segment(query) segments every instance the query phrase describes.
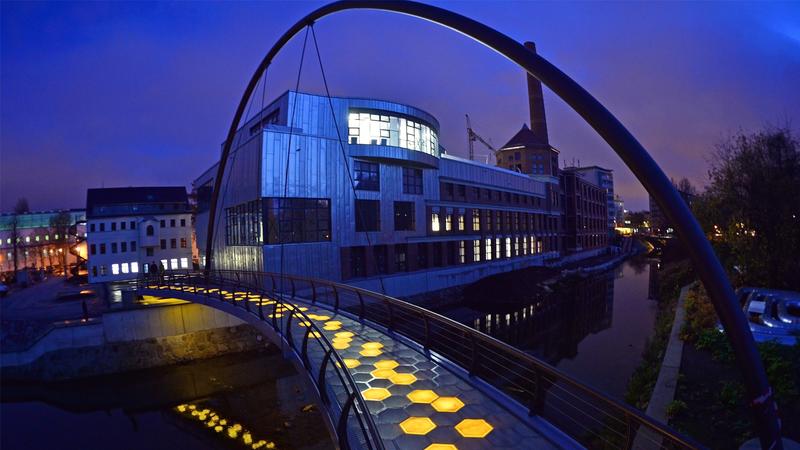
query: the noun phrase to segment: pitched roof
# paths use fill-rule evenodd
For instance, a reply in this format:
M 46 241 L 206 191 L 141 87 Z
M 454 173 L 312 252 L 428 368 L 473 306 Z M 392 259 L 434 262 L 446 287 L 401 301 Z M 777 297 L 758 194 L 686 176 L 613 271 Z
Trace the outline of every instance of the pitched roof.
M 87 210 L 91 211 L 95 206 L 104 205 L 131 204 L 166 203 L 188 203 L 188 197 L 185 187 L 181 186 L 169 186 L 167 187 L 135 187 L 113 188 L 96 188 L 87 190 Z
M 549 145 L 538 137 L 536 135 L 533 131 L 528 128 L 527 124 L 523 124 L 522 128 L 504 145 L 500 148 L 503 149 L 513 147 L 545 146 L 549 147 Z

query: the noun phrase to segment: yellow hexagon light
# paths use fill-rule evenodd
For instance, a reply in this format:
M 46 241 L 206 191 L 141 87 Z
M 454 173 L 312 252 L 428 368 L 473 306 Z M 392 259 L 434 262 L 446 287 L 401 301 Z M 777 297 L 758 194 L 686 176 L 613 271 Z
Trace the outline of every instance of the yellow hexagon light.
M 333 348 L 337 350 L 341 350 L 348 349 L 350 346 L 349 342 L 338 341 L 334 341 L 332 344 Z
M 369 388 L 361 392 L 364 399 L 374 401 L 380 401 L 385 399 L 391 396 L 390 392 L 384 388 Z
M 416 403 L 423 403 L 427 404 L 432 402 L 438 398 L 438 394 L 431 390 L 415 390 L 406 395 L 411 402 Z
M 343 360 L 343 361 L 348 368 L 355 368 L 359 366 L 360 365 L 360 361 L 356 359 L 347 358 Z
M 378 356 L 382 354 L 382 351 L 378 349 L 365 349 L 359 352 L 362 356 L 369 357 L 374 357 Z
M 388 379 L 392 377 L 397 375 L 397 374 L 394 370 L 390 369 L 376 369 L 371 372 L 371 375 L 376 378 L 381 379 Z
M 482 438 L 489 434 L 494 429 L 489 423 L 482 419 L 465 419 L 455 426 L 456 430 L 463 436 L 469 438 Z
M 392 383 L 398 385 L 409 385 L 418 380 L 413 374 L 409 374 L 405 373 L 406 374 L 395 374 L 389 378 Z
M 436 428 L 436 424 L 429 418 L 425 417 L 410 417 L 399 424 L 404 433 L 415 435 L 424 435 Z
M 464 404 L 461 400 L 456 397 L 440 397 L 432 403 L 432 407 L 439 412 L 456 412 L 462 408 Z
M 352 338 L 354 335 L 354 333 L 348 331 L 345 331 L 341 332 L 335 333 L 335 337 L 338 338 Z
M 365 349 L 379 349 L 383 348 L 383 344 L 379 342 L 368 342 L 364 344 L 362 344 L 362 348 Z
M 378 369 L 394 369 L 399 366 L 399 362 L 398 364 L 395 360 L 382 360 L 375 363 L 374 362 L 374 366 Z
M 434 443 L 425 448 L 424 450 L 458 450 L 458 449 L 455 445 L 451 444 L 446 444 Z

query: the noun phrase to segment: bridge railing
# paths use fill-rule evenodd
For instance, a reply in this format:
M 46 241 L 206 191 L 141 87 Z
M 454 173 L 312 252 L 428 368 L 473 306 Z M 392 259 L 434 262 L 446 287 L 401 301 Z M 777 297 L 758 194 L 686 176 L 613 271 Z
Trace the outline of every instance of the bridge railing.
M 186 271 L 168 271 L 159 273 L 144 274 L 137 279 L 137 288 L 149 288 L 161 290 L 186 292 L 241 308 L 270 325 L 287 343 L 302 362 L 314 383 L 324 406 L 330 414 L 338 439 L 339 448 L 346 449 L 352 448 L 349 436 L 356 429 L 357 448 L 365 448 L 369 450 L 383 450 L 384 446 L 371 415 L 357 385 L 344 362 L 316 323 L 284 296 L 278 295 L 279 291 L 264 283 L 267 278 L 244 272 L 238 273 L 215 273 L 208 277 L 196 272 Z M 314 353 L 320 358 L 309 358 Z M 302 323 L 302 330 L 296 326 Z
M 450 361 L 497 390 L 501 391 L 527 409 L 529 415 L 542 417 L 579 443 L 589 448 L 613 449 L 626 448 L 658 449 L 699 448 L 699 444 L 663 423 L 658 422 L 629 406 L 618 402 L 578 381 L 533 356 L 469 327 L 421 307 L 387 296 L 360 288 L 324 280 L 276 273 L 256 272 L 215 271 L 211 277 L 218 280 L 236 280 L 247 279 L 249 283 L 288 300 L 299 299 L 315 304 L 320 303 L 337 312 L 344 312 L 361 320 L 380 325 L 392 333 L 400 334 L 422 346 L 424 350 Z

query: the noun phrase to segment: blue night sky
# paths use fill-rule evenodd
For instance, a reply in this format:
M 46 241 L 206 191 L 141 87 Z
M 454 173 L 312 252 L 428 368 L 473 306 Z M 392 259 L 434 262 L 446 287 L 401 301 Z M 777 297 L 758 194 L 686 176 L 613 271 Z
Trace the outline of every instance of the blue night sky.
M 0 209 L 8 211 L 20 196 L 28 197 L 32 210 L 84 206 L 87 187 L 188 184 L 215 161 L 242 90 L 261 57 L 284 30 L 321 2 L 183 2 L 177 3 L 113 2 L 59 3 L 3 1 L 0 76 Z M 751 131 L 769 124 L 789 124 L 797 131 L 800 120 L 800 3 L 633 3 L 435 2 L 439 5 L 483 22 L 519 40 L 535 40 L 540 53 L 595 95 L 632 131 L 671 177 L 686 176 L 697 185 L 704 184 L 709 150 L 722 139 L 740 130 Z M 522 71 L 492 51 L 456 33 L 417 19 L 388 13 L 365 11 L 340 13 L 324 19 L 315 26 L 333 95 L 383 98 L 420 106 L 441 120 L 441 142 L 451 154 L 466 156 L 464 113 L 469 113 L 476 131 L 500 147 L 528 120 L 526 89 Z M 560 149 L 563 160 L 606 166 L 615 171 L 616 187 L 630 210 L 647 208 L 647 194 L 610 148 L 563 103 L 547 90 L 545 94 L 551 142 Z M 295 39 L 280 56 L 268 76 L 267 98 L 272 98 L 295 84 L 301 39 Z M 323 93 L 314 53 L 308 53 L 300 90 Z

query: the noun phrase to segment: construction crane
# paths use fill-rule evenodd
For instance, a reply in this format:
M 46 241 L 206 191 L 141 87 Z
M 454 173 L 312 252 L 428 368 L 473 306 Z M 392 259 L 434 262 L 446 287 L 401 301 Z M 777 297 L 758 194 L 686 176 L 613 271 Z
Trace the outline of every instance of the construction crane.
M 465 113 L 466 120 L 466 124 L 468 136 L 469 154 L 469 160 L 474 160 L 474 142 L 477 141 L 481 142 L 484 145 L 493 153 L 491 154 L 496 154 L 497 150 L 489 143 L 479 135 L 472 129 L 469 115 Z

